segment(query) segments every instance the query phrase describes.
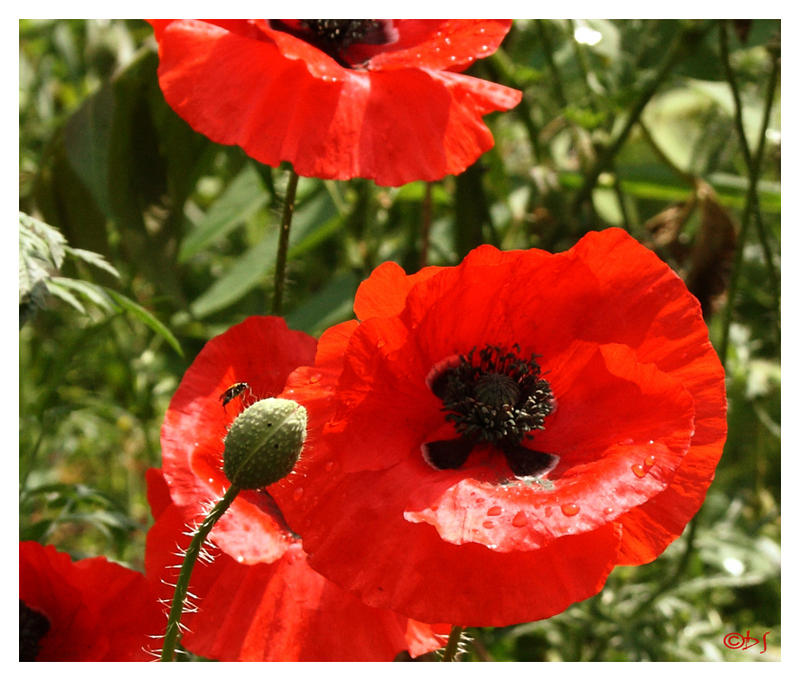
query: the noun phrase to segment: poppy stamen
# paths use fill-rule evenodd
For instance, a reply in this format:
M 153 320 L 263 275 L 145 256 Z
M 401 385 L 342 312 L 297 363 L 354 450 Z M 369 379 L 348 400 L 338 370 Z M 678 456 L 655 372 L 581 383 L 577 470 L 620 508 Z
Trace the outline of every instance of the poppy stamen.
M 483 443 L 495 445 L 503 451 L 513 471 L 518 475 L 531 475 L 552 467 L 553 455 L 526 449 L 520 445 L 525 439 L 533 439 L 533 430 L 543 430 L 545 418 L 554 410 L 554 398 L 548 382 L 541 377 L 541 370 L 534 354 L 524 359 L 519 345 L 515 344 L 509 349 L 489 344 L 479 351 L 475 347 L 467 353 L 438 364 L 427 381 L 431 389 L 442 401 L 445 419 L 453 423 L 463 442 L 473 445 Z M 432 460 L 431 453 L 443 449 L 444 443 L 427 443 L 428 461 Z M 457 465 L 436 466 L 451 468 L 461 466 Z M 462 453 L 466 447 L 462 445 L 457 448 Z

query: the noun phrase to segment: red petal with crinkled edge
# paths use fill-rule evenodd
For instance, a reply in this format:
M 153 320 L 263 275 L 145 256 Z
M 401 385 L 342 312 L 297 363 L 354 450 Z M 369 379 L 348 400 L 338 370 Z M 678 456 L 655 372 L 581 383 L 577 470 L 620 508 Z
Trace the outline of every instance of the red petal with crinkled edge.
M 426 625 L 384 609 L 371 608 L 324 578 L 309 567 L 299 541 L 293 541 L 281 558 L 271 564 L 241 565 L 223 553 L 214 552 L 213 561 L 196 563 L 189 590 L 198 609 L 190 608 L 181 619 L 188 628 L 181 645 L 198 655 L 224 661 L 390 661 L 403 649 L 416 656 L 443 646 L 451 625 Z M 147 539 L 147 571 L 152 582 L 175 582 L 177 570 L 168 566 L 176 564 L 175 545 L 188 546 L 189 539 L 182 534 L 187 522 L 195 520 L 174 504 L 165 505 L 165 485 L 159 471 L 148 470 L 148 494 L 157 520 Z M 165 597 L 170 597 L 169 588 L 161 587 Z
M 675 273 L 625 233 L 614 229 L 587 235 L 571 250 L 555 255 L 536 250 L 503 253 L 487 245 L 474 250 L 459 267 L 445 268 L 402 285 L 397 267 L 384 266 L 359 289 L 361 323 L 336 341 L 339 353 L 344 349 L 338 377 L 324 338 L 318 352 L 327 358 L 326 373 L 316 385 L 333 414 L 292 480 L 275 490 L 288 521 L 300 532 L 314 568 L 373 604 L 385 605 L 423 619 L 444 619 L 471 624 L 506 624 L 543 617 L 566 607 L 562 595 L 542 586 L 535 595 L 521 596 L 501 575 L 518 561 L 541 559 L 565 543 L 575 548 L 574 560 L 599 559 L 582 581 L 569 562 L 554 562 L 546 573 L 551 582 L 567 584 L 571 599 L 598 591 L 611 564 L 640 560 L 668 545 L 702 502 L 725 439 L 724 377 L 696 301 Z M 519 343 L 521 355 L 537 354 L 558 406 L 528 446 L 561 457 L 545 484 L 515 480 L 496 449 L 479 446 L 460 470 L 435 471 L 426 465 L 419 450 L 422 443 L 454 436 L 426 382 L 432 367 L 476 346 Z M 463 568 L 450 587 L 430 576 L 448 571 L 447 555 Z M 313 389 L 297 385 L 298 372 L 288 382 L 298 396 Z M 485 579 L 485 565 L 497 560 L 496 579 Z M 611 543 L 581 543 L 582 539 L 615 536 Z M 482 545 L 490 558 L 477 560 L 476 546 Z M 392 571 L 389 564 L 401 554 L 403 567 Z M 437 588 L 426 592 L 422 579 L 433 579 Z M 488 606 L 489 596 L 504 605 L 494 610 Z M 486 602 L 474 596 L 484 590 Z
M 52 546 L 44 546 L 28 540 L 19 544 L 20 560 L 20 586 L 19 597 L 29 608 L 42 614 L 49 620 L 50 629 L 40 642 L 37 661 L 143 661 L 152 659 L 153 636 L 163 633 L 164 619 L 154 590 L 142 574 L 111 562 L 103 557 L 91 558 L 73 562 L 67 553 L 59 552 Z
M 168 103 L 194 128 L 219 143 L 240 145 L 253 158 L 272 166 L 288 159 L 300 175 L 334 179 L 369 178 L 382 185 L 397 185 L 416 180 L 434 180 L 465 169 L 493 144 L 492 135 L 481 119 L 489 112 L 510 109 L 518 103 L 522 93 L 487 81 L 427 67 L 429 50 L 435 55 L 435 43 L 427 41 L 419 61 L 409 60 L 410 50 L 377 54 L 375 67 L 362 70 L 344 68 L 326 54 L 291 35 L 270 29 L 265 22 L 234 23 L 181 20 L 154 24 L 160 52 L 159 81 Z M 492 35 L 484 44 L 471 38 L 480 28 L 473 22 L 465 29 L 448 29 L 448 37 L 461 60 L 472 47 L 477 49 L 476 57 L 486 56 L 497 46 L 503 27 L 490 20 L 486 31 Z M 411 30 L 411 21 L 403 23 L 403 30 Z M 381 70 L 380 59 L 386 61 L 387 70 Z
M 167 410 L 161 434 L 164 473 L 174 501 L 197 512 L 210 507 L 230 485 L 222 470 L 223 440 L 232 421 L 250 401 L 278 395 L 282 390 L 287 377 L 292 370 L 313 360 L 317 341 L 305 333 L 289 330 L 284 320 L 276 317 L 251 317 L 207 343 L 187 371 Z M 267 498 L 258 491 L 242 491 L 210 535 L 226 552 L 246 563 L 275 560 L 291 542 L 282 531 Z M 251 387 L 224 407 L 219 397 L 230 385 L 244 381 Z

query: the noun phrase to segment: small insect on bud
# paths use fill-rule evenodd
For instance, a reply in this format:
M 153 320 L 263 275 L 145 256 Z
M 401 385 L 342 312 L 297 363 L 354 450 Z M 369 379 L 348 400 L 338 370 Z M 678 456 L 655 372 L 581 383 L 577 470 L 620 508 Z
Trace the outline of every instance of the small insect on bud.
M 268 398 L 257 402 L 246 409 L 235 419 L 225 439 L 224 462 L 224 473 L 231 482 L 243 489 L 256 489 L 271 485 L 290 473 L 298 459 L 306 437 L 307 414 L 305 408 L 292 400 L 277 398 Z

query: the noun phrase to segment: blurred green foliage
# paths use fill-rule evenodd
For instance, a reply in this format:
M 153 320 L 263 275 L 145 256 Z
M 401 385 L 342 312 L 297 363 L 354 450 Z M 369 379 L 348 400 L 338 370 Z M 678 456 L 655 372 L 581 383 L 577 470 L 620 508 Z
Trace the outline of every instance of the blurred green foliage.
M 776 660 L 780 654 L 780 290 L 780 98 L 779 85 L 780 21 L 519 20 L 496 55 L 473 66 L 470 73 L 522 89 L 525 97 L 516 110 L 488 117 L 497 144 L 463 175 L 386 189 L 362 180 L 339 183 L 301 177 L 291 235 L 285 314 L 290 326 L 314 334 L 351 316 L 356 285 L 381 261 L 393 259 L 412 272 L 424 264 L 454 264 L 471 248 L 486 241 L 503 248 L 566 249 L 588 230 L 619 225 L 667 259 L 702 301 L 715 346 L 723 352 L 728 374 L 730 438 L 705 505 L 684 535 L 650 566 L 615 569 L 601 594 L 548 620 L 504 628 L 470 630 L 469 660 Z M 163 101 L 156 78 L 157 56 L 149 27 L 141 21 L 20 21 L 20 209 L 58 229 L 70 248 L 101 254 L 120 278 L 71 257 L 58 264 L 65 279 L 100 286 L 115 304 L 78 309 L 51 299 L 20 331 L 20 537 L 54 544 L 78 557 L 103 554 L 141 569 L 149 517 L 143 472 L 160 462 L 159 431 L 164 412 L 183 372 L 207 339 L 252 314 L 268 314 L 286 170 L 259 167 L 238 149 L 219 147 L 191 130 Z M 749 630 L 757 637 L 771 631 L 767 651 L 726 649 L 724 634 Z

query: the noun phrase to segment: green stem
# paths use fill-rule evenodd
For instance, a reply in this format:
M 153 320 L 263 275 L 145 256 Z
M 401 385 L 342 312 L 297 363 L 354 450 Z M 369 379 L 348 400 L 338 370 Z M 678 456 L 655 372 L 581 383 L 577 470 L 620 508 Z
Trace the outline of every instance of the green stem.
M 241 489 L 235 485 L 231 485 L 223 497 L 210 512 L 195 533 L 185 554 L 178 581 L 176 585 L 162 648 L 160 661 L 173 661 L 179 634 L 179 625 L 191 575 L 202 545 L 208 534 L 214 525 L 229 507 Z
M 535 163 L 540 164 L 545 160 L 547 152 L 542 146 L 539 140 L 539 127 L 534 118 L 527 99 L 524 95 L 519 104 L 510 112 L 519 116 L 525 128 L 531 143 Z M 494 80 L 502 82 L 518 90 L 523 90 L 523 85 L 516 79 L 513 62 L 501 47 L 489 58 L 489 64 L 493 67 L 497 74 Z
M 289 246 L 289 234 L 294 211 L 297 186 L 299 177 L 292 167 L 290 174 L 285 196 L 280 231 L 278 249 L 275 268 L 274 285 L 272 307 L 272 314 L 281 315 L 286 274 L 287 255 Z
M 421 241 L 420 245 L 419 266 L 421 268 L 427 266 L 428 262 L 428 255 L 430 239 L 430 232 L 432 217 L 432 192 L 433 184 L 430 182 L 425 182 L 425 191 L 422 206 Z
M 458 651 L 458 644 L 462 633 L 465 627 L 457 626 L 453 626 L 448 638 L 448 642 L 443 655 L 442 661 L 447 662 L 455 661 L 455 658 Z
M 719 351 L 723 364 L 726 363 L 733 313 L 734 300 L 740 277 L 744 247 L 752 214 L 755 218 L 759 238 L 766 263 L 768 278 L 774 293 L 776 311 L 780 310 L 779 283 L 772 256 L 758 205 L 757 184 L 764 150 L 765 134 L 777 85 L 779 69 L 779 59 L 773 52 L 773 60 L 766 94 L 759 141 L 755 156 L 751 155 L 744 129 L 740 94 L 730 61 L 728 46 L 727 24 L 723 19 L 720 23 L 720 54 L 727 79 L 733 96 L 735 108 L 734 121 L 744 159 L 748 169 L 748 185 L 741 225 L 723 320 L 722 338 Z
M 549 69 L 552 74 L 552 83 L 558 104 L 561 108 L 565 108 L 567 104 L 560 72 L 555 62 L 553 45 L 550 37 L 549 32 L 544 20 L 538 19 L 535 22 L 537 31 Z
M 656 73 L 646 82 L 619 132 L 598 158 L 588 172 L 583 184 L 573 200 L 573 213 L 578 214 L 581 204 L 590 197 L 600 175 L 609 165 L 627 139 L 630 132 L 639 119 L 645 107 L 682 57 L 698 43 L 699 43 L 714 23 L 708 22 L 699 27 L 694 22 L 679 32 L 673 41 Z

